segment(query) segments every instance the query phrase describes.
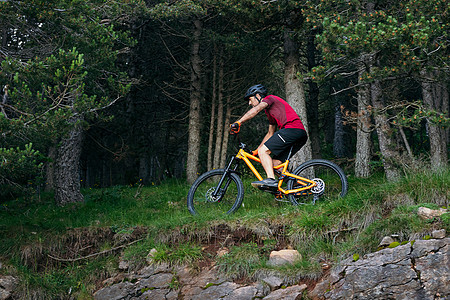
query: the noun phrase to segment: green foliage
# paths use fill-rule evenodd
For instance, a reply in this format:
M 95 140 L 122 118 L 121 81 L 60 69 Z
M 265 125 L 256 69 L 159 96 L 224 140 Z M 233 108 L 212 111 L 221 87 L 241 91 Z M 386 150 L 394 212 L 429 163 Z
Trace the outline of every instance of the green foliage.
M 258 245 L 252 242 L 250 243 L 246 243 L 239 246 L 235 246 L 231 248 L 229 253 L 222 256 L 218 258 L 217 263 L 219 270 L 223 273 L 228 277 L 232 279 L 237 279 L 245 277 L 251 277 L 253 272 L 264 264 Z
M 389 244 L 388 248 L 394 248 L 400 245 L 400 243 L 398 242 L 393 242 Z
M 156 246 L 157 251 L 153 254 L 151 258 L 153 262 L 158 263 L 168 263 L 174 265 L 191 264 L 203 258 L 203 255 L 201 251 L 201 246 L 190 243 L 184 243 L 174 246 L 162 245 Z
M 322 33 L 317 36 L 319 45 L 323 51 L 325 61 L 333 62 L 345 57 L 347 59 L 359 57 L 362 53 L 372 53 L 376 51 L 383 54 L 383 64 L 369 73 L 363 75 L 363 80 L 370 81 L 376 78 L 384 78 L 397 75 L 401 73 L 420 70 L 422 61 L 436 59 L 447 61 L 449 58 L 442 54 L 448 46 L 444 38 L 448 33 L 448 7 L 443 1 L 435 0 L 433 1 L 411 1 L 391 3 L 381 6 L 378 10 L 368 11 L 366 7 L 347 1 L 322 1 L 316 6 L 311 5 L 302 11 L 305 13 L 307 22 L 313 26 L 317 26 L 323 29 Z M 323 70 L 318 67 L 317 71 Z
M 446 85 L 449 62 L 448 48 L 449 6 L 442 0 L 422 1 L 413 0 L 408 1 L 377 3 L 372 4 L 355 1 L 308 1 L 302 9 L 307 25 L 317 31 L 316 38 L 324 62 L 312 69 L 308 74 L 313 81 L 322 83 L 343 80 L 350 77 L 360 85 L 372 83 L 379 80 L 386 84 L 408 78 L 408 82 L 402 84 L 403 89 L 409 88 L 411 80 L 427 81 L 432 80 Z M 395 95 L 386 104 L 382 111 L 370 111 L 376 114 L 384 114 L 390 117 L 392 124 L 409 128 L 416 128 L 423 119 L 444 128 L 449 126 L 448 112 L 438 107 L 430 108 Z
M 98 112 L 114 103 L 129 91 L 130 83 L 126 74 L 120 70 L 117 63 L 120 51 L 124 53 L 135 44 L 127 29 L 127 22 L 115 17 L 119 15 L 124 16 L 128 13 L 135 13 L 135 17 L 142 14 L 143 1 L 128 1 L 124 3 L 116 1 L 102 0 L 85 2 L 84 1 L 7 1 L 1 3 L 0 16 L 2 21 L 4 50 L 7 55 L 2 58 L 0 65 L 0 85 L 4 90 L 7 102 L 1 107 L 0 120 L 0 145 L 4 148 L 24 148 L 26 144 L 30 144 L 43 155 L 47 155 L 48 149 L 57 146 L 61 138 L 65 136 L 72 127 L 80 125 L 87 127 L 90 120 L 100 117 L 104 120 L 110 120 L 109 116 L 101 116 Z M 28 177 L 36 174 L 35 169 L 30 167 Z M 11 173 L 12 169 L 2 171 Z M 15 184 L 22 185 L 22 181 Z M 3 167 L 9 168 L 10 164 Z
M 445 232 L 450 232 L 450 213 L 446 213 L 442 215 L 440 216 L 442 217 L 440 217 L 442 221 L 444 229 L 447 231 Z
M 199 17 L 205 15 L 208 10 L 197 1 L 187 0 L 185 1 L 179 1 L 172 3 L 165 3 L 167 2 L 160 3 L 149 9 L 149 15 L 156 19 L 173 18 L 183 18 L 191 16 L 195 16 Z
M 36 181 L 41 172 L 43 165 L 43 159 L 40 152 L 32 148 L 32 143 L 26 144 L 24 149 L 16 148 L 0 148 L 0 203 L 14 196 L 33 188 L 35 185 L 41 182 Z

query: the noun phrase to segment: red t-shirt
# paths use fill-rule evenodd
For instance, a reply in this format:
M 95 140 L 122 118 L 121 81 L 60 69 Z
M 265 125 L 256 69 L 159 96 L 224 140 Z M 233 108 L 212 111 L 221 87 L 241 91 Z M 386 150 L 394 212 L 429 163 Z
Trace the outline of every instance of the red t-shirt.
M 283 99 L 274 95 L 267 95 L 261 102 L 266 102 L 269 106 L 264 110 L 267 116 L 270 124 L 277 124 L 279 129 L 288 128 L 296 128 L 305 130 L 304 126 L 301 121 L 299 117 L 292 107 Z

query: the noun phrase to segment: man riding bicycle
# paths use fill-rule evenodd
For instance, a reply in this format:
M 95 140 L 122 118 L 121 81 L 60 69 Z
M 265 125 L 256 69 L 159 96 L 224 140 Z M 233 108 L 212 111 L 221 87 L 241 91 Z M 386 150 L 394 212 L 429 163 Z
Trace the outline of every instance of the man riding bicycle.
M 267 89 L 260 83 L 249 88 L 244 96 L 244 100 L 248 102 L 252 107 L 247 113 L 234 123 L 230 125 L 231 131 L 235 133 L 239 132 L 241 124 L 251 119 L 264 109 L 269 121 L 269 126 L 268 131 L 257 150 L 253 151 L 253 155 L 258 155 L 260 159 L 267 176 L 264 180 L 252 182 L 252 186 L 262 189 L 267 189 L 271 190 L 277 188 L 278 182 L 275 178 L 273 166 L 280 164 L 286 160 L 292 145 L 292 155 L 300 150 L 307 140 L 307 134 L 303 125 L 298 115 L 290 105 L 283 99 L 274 95 L 268 95 Z M 273 158 L 269 155 L 273 154 Z

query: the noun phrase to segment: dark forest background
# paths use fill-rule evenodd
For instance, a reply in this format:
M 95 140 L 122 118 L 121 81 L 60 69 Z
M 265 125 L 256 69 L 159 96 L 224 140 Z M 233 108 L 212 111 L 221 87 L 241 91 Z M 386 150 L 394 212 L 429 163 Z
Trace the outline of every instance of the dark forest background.
M 425 163 L 434 170 L 448 167 L 449 115 L 449 3 L 440 0 L 382 1 L 283 1 L 212 1 L 111 1 L 28 1 L 0 1 L 0 84 L 2 88 L 0 106 L 0 198 L 5 201 L 26 192 L 47 189 L 54 190 L 57 204 L 82 201 L 81 188 L 120 185 L 158 184 L 169 178 L 185 179 L 190 182 L 207 169 L 223 167 L 226 157 L 234 152 L 233 141 L 227 132 L 230 124 L 249 109 L 242 96 L 250 85 L 262 83 L 274 94 L 286 99 L 298 112 L 307 127 L 310 141 L 295 158 L 296 163 L 315 157 L 337 160 L 350 176 L 367 177 L 377 171 L 384 172 L 387 180 L 395 180 L 402 176 L 402 169 Z M 266 117 L 262 114 L 242 127 L 242 139 L 255 149 L 267 130 Z

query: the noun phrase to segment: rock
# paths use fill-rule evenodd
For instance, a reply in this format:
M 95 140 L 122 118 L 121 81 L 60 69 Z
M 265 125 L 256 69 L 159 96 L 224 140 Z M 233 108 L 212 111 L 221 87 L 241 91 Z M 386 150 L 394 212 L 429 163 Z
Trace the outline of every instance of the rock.
M 440 217 L 443 214 L 447 212 L 447 209 L 442 209 L 442 208 L 438 210 L 434 210 L 424 207 L 419 207 L 418 211 L 418 215 L 422 218 L 425 219 L 432 219 L 436 217 Z
M 129 262 L 124 260 L 121 260 L 119 263 L 119 267 L 118 265 L 119 270 L 127 270 L 129 267 Z
M 269 276 L 269 277 L 262 279 L 262 282 L 267 284 L 270 288 L 271 291 L 278 289 L 282 286 L 283 282 L 279 277 L 273 276 Z
M 222 299 L 225 300 L 229 300 L 254 299 L 257 293 L 257 288 L 254 286 L 243 286 L 245 287 L 240 287 L 236 289 Z
M 154 289 L 168 289 L 170 284 L 171 283 L 174 276 L 173 274 L 169 273 L 158 273 L 146 278 L 142 278 L 137 281 L 135 285 L 135 288 L 139 290 Z
M 229 253 L 229 249 L 225 247 L 223 248 L 222 248 L 218 250 L 216 255 L 217 257 L 221 257 Z
M 142 300 L 156 299 L 155 300 L 159 299 L 170 300 L 176 300 L 178 299 L 178 295 L 176 291 L 164 289 L 150 289 L 145 291 L 144 292 L 144 293 L 136 298 L 132 298 L 133 300 L 137 299 Z
M 385 236 L 382 240 L 378 246 L 379 247 L 386 247 L 390 245 L 392 243 L 396 241 L 391 237 L 389 236 Z
M 446 237 L 446 230 L 444 229 L 440 229 L 442 230 L 434 230 L 431 235 L 433 238 L 438 239 L 442 239 Z
M 447 299 L 450 295 L 450 268 L 448 261 L 450 238 L 436 240 L 420 240 L 393 248 L 388 248 L 367 255 L 355 262 L 350 258 L 346 259 L 337 267 L 332 269 L 329 275 L 321 280 L 309 295 L 313 299 L 419 299 L 423 300 L 434 299 Z
M 267 296 L 262 299 L 267 300 L 289 300 L 302 299 L 302 294 L 307 287 L 305 284 L 301 284 L 303 285 L 299 285 L 288 287 L 284 289 L 279 289 L 271 293 Z
M 103 288 L 98 291 L 93 295 L 95 300 L 116 300 L 125 299 L 127 298 L 129 294 L 133 293 L 133 289 L 134 285 L 130 282 L 123 282 L 104 288 Z
M 257 290 L 257 292 L 255 296 L 255 298 L 262 298 L 270 293 L 270 287 L 266 284 L 261 283 L 263 282 L 257 282 L 255 286 Z
M 157 252 L 157 249 L 153 248 L 154 249 L 151 249 L 146 258 L 147 263 L 150 265 L 154 263 L 153 258 Z
M 239 287 L 241 287 L 237 284 L 232 282 L 223 282 L 223 283 L 216 285 L 210 285 L 205 287 L 204 290 L 197 294 L 190 297 L 185 297 L 185 299 L 197 300 L 212 299 L 220 299 L 230 295 L 234 291 Z M 251 299 L 253 298 L 249 298 L 247 299 Z M 256 294 L 256 289 L 255 292 Z
M 420 282 L 422 283 L 424 292 L 424 299 L 450 299 L 450 278 L 449 247 L 448 238 L 445 247 L 443 243 L 436 243 L 443 247 L 437 247 L 422 256 L 415 258 L 415 269 L 418 274 L 420 274 Z M 436 240 L 440 242 L 444 240 Z
M 9 299 L 12 295 L 18 283 L 18 281 L 15 277 L 11 276 L 4 276 L 0 275 L 0 300 L 4 300 Z
M 397 299 L 418 299 L 425 300 L 450 299 L 450 285 L 448 285 L 450 273 L 450 266 L 448 262 L 450 238 L 419 240 L 392 248 L 387 248 L 377 252 L 368 254 L 356 261 L 351 257 L 342 262 L 329 270 L 329 274 L 316 284 L 314 290 L 309 292 L 310 299 L 368 299 L 372 300 Z M 139 271 L 115 276 L 112 280 L 108 280 L 104 283 L 113 285 L 104 287 L 93 295 L 95 300 L 124 299 L 136 300 L 141 299 L 165 299 L 174 300 L 178 299 L 195 300 L 211 299 L 234 300 L 248 300 L 259 299 L 274 300 L 301 299 L 307 285 L 296 285 L 286 288 L 282 288 L 283 280 L 274 275 L 268 275 L 259 282 L 248 284 L 242 284 L 230 281 L 219 274 L 217 266 L 210 266 L 199 269 L 193 269 L 186 266 L 173 267 L 167 264 L 148 265 Z
M 270 266 L 274 266 L 276 267 L 288 264 L 293 264 L 293 263 L 301 258 L 301 256 L 297 250 L 292 250 L 286 249 L 284 250 L 276 251 L 272 251 L 269 258 L 268 265 Z

